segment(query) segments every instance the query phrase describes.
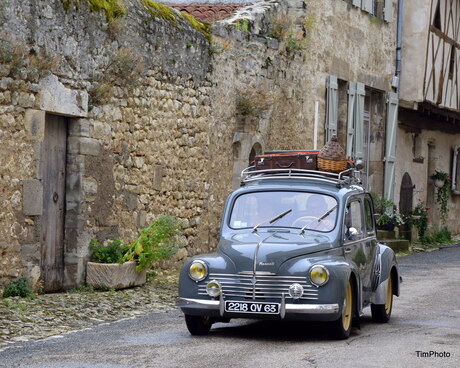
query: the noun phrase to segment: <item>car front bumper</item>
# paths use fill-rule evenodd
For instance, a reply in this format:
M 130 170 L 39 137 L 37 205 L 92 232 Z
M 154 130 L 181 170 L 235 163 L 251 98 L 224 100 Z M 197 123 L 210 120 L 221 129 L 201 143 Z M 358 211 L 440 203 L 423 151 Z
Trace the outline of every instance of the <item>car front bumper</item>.
M 300 304 L 286 303 L 283 297 L 280 304 L 280 317 L 283 319 L 286 315 L 293 314 L 318 315 L 331 314 L 337 314 L 339 311 L 339 304 L 336 303 L 332 304 Z M 213 311 L 219 311 L 220 316 L 229 315 L 230 313 L 224 311 L 224 300 L 222 297 L 218 300 L 210 300 L 187 298 L 182 298 L 180 297 L 176 299 L 176 306 L 187 309 L 191 309 Z

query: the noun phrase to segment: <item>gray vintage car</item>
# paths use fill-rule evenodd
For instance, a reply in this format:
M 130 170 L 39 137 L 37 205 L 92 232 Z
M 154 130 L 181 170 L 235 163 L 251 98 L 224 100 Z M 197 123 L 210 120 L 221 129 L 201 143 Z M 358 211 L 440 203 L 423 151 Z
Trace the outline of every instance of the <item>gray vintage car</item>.
M 334 338 L 345 339 L 349 337 L 353 322 L 359 320 L 364 308 L 370 305 L 373 321 L 386 323 L 392 312 L 393 295 L 399 296 L 400 279 L 394 252 L 388 247 L 377 242 L 372 198 L 361 186 L 356 169 L 350 169 L 339 174 L 305 170 L 262 170 L 246 169 L 242 174 L 242 186 L 229 195 L 223 212 L 218 249 L 215 254 L 200 255 L 187 260 L 181 271 L 177 304 L 183 311 L 187 327 L 192 335 L 208 334 L 213 322 L 227 322 L 232 318 L 240 318 L 323 321 L 329 323 Z

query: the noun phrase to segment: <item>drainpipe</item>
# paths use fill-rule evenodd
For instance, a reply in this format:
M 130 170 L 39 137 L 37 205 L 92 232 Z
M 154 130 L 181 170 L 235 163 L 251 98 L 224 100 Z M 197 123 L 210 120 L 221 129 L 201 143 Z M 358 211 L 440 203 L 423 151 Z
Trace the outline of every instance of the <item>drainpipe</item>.
M 401 59 L 402 37 L 402 30 L 403 14 L 403 10 L 404 0 L 398 0 L 397 19 L 397 24 L 396 47 L 396 83 L 393 83 L 393 87 L 395 87 L 399 99 L 400 86 L 401 74 Z

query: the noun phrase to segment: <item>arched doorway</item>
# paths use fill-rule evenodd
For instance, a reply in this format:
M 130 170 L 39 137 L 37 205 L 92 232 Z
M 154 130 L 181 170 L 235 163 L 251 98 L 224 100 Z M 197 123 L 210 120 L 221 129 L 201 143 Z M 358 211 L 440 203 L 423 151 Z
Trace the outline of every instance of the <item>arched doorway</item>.
M 400 213 L 404 215 L 408 215 L 412 211 L 413 203 L 413 194 L 415 186 L 412 182 L 410 175 L 406 172 L 403 176 L 401 183 L 400 192 L 400 196 L 399 209 Z M 406 239 L 411 240 L 411 226 L 407 224 L 403 225 L 405 226 L 400 227 L 400 236 Z
M 260 144 L 259 143 L 255 143 L 252 148 L 249 155 L 249 165 L 251 165 L 253 161 L 254 161 L 256 156 L 262 154 L 262 148 Z

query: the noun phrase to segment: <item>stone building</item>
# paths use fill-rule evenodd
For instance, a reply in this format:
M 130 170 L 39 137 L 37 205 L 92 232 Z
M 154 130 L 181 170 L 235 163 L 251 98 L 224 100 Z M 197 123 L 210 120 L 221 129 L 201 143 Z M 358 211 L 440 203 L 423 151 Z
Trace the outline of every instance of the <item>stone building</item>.
M 383 160 L 389 153 L 385 145 L 387 127 L 394 119 L 393 78 L 395 74 L 396 0 L 261 1 L 238 8 L 232 15 L 213 24 L 210 30 L 188 16 L 149 0 L 125 0 L 125 7 L 99 8 L 90 0 L 80 1 L 77 8 L 74 1 L 40 0 L 28 3 L 7 0 L 0 5 L 0 203 L 0 284 L 26 273 L 32 281 L 40 280 L 46 291 L 69 288 L 84 282 L 89 240 L 119 238 L 128 243 L 144 225 L 160 214 L 169 213 L 184 221 L 186 247 L 176 259 L 215 248 L 222 206 L 229 191 L 238 184 L 239 173 L 255 155 L 271 149 L 320 148 L 330 134 L 337 133 L 350 156 L 366 160 L 365 182 L 372 191 L 383 193 L 384 177 Z
M 433 219 L 432 223 L 443 225 L 439 211 L 440 206 L 436 201 L 436 188 L 430 176 L 437 170 L 452 176 L 452 193 L 449 197 L 448 204 L 449 213 L 446 224 L 453 233 L 460 233 L 460 224 L 457 217 L 460 212 L 460 175 L 458 155 L 460 144 L 460 77 L 459 73 L 460 61 L 460 1 L 434 0 L 404 1 L 402 29 L 402 54 L 399 120 L 396 156 L 408 158 L 396 161 L 395 202 L 399 204 L 402 211 L 406 212 L 418 203 L 422 203 L 430 207 L 429 216 Z

